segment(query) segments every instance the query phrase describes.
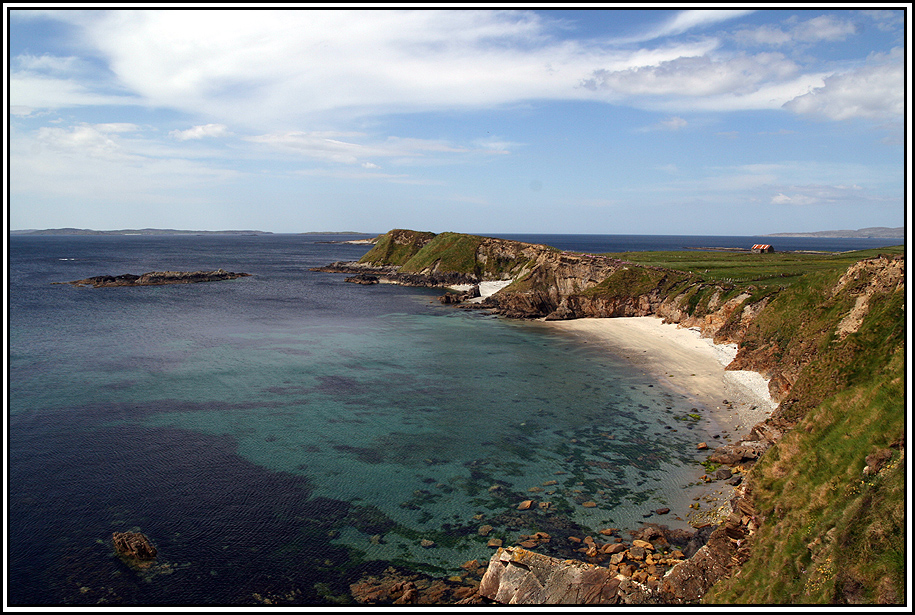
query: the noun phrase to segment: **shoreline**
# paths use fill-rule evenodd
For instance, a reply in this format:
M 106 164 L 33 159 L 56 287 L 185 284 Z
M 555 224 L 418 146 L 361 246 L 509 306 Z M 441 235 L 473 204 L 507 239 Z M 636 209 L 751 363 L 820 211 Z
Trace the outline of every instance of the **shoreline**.
M 747 371 L 728 371 L 724 368 L 732 362 L 737 352 L 737 344 L 716 344 L 709 338 L 703 338 L 697 328 L 684 328 L 677 324 L 666 324 L 658 316 L 590 318 L 562 321 L 539 321 L 545 326 L 556 332 L 572 336 L 584 343 L 595 343 L 605 347 L 607 351 L 654 376 L 662 386 L 686 396 L 708 411 L 703 415 L 710 421 L 708 432 L 714 436 L 706 442 L 708 454 L 719 446 L 741 440 L 756 424 L 768 418 L 778 405 L 768 394 L 768 381 L 759 373 Z M 679 514 L 673 518 L 685 522 L 695 529 L 705 525 L 722 523 L 730 512 L 730 501 L 736 487 L 710 478 L 700 483 L 689 483 L 669 494 L 671 505 Z M 743 473 L 742 469 L 734 467 L 734 473 Z
M 716 344 L 709 338 L 701 337 L 698 329 L 665 323 L 658 316 L 643 317 L 587 318 L 563 321 L 542 321 L 543 325 L 578 338 L 584 342 L 601 344 L 615 355 L 636 365 L 655 375 L 662 384 L 694 398 L 707 407 L 722 436 L 729 432 L 731 436 L 741 437 L 756 424 L 766 419 L 778 405 L 768 394 L 768 381 L 759 373 L 747 371 L 728 371 L 724 368 L 733 360 L 737 352 L 737 344 Z

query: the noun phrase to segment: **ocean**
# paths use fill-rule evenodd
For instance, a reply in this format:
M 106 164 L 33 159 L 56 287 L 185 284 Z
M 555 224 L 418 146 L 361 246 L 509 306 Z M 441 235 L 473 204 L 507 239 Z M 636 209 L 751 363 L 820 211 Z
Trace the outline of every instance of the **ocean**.
M 14 236 L 9 238 L 8 551 L 8 604 L 16 605 L 251 605 L 268 596 L 275 602 L 331 605 L 348 600 L 349 584 L 392 566 L 447 578 L 469 559 L 488 560 L 494 536 L 509 543 L 540 530 L 584 537 L 608 526 L 635 530 L 645 519 L 687 529 L 686 519 L 646 517 L 660 506 L 682 511 L 697 489 L 703 469 L 694 443 L 711 437 L 715 429 L 695 400 L 665 387 L 620 357 L 540 325 L 440 305 L 439 290 L 346 284 L 340 274 L 310 272 L 308 268 L 361 257 L 370 246 L 337 243 L 353 236 L 267 235 L 263 236 Z M 892 245 L 894 240 L 596 235 L 512 235 L 508 238 L 591 252 L 775 243 L 778 249 L 848 250 Z M 90 289 L 54 284 L 97 275 L 220 268 L 253 276 L 205 284 Z M 143 531 L 159 551 L 155 564 L 143 570 L 129 565 L 114 555 L 110 536 L 116 531 Z M 525 498 L 551 505 L 525 517 L 515 510 Z

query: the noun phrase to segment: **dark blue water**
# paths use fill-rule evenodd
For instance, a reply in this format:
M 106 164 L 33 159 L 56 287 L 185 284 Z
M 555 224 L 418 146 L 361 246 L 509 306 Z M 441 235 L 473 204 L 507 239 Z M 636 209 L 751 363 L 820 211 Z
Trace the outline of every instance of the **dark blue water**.
M 476 529 L 486 523 L 508 544 L 536 527 L 521 527 L 507 518 L 521 500 L 533 497 L 553 504 L 535 523 L 583 536 L 605 526 L 636 528 L 645 510 L 667 505 L 676 510 L 690 501 L 683 487 L 702 473 L 694 442 L 710 437 L 708 421 L 684 421 L 696 403 L 598 348 L 560 337 L 544 327 L 440 306 L 433 290 L 345 284 L 341 275 L 309 272 L 310 267 L 361 257 L 367 246 L 323 242 L 344 237 L 278 235 L 253 237 L 11 237 L 9 267 L 9 603 L 15 605 L 248 605 L 265 596 L 285 603 L 326 604 L 348 599 L 349 584 L 392 564 L 448 577 L 467 559 L 487 559 L 492 552 Z M 252 277 L 217 283 L 152 287 L 92 289 L 52 284 L 96 275 L 219 268 L 252 273 Z M 111 533 L 132 530 L 146 533 L 160 552 L 154 566 L 138 570 L 113 555 Z M 651 240 L 621 236 L 549 236 L 551 246 L 597 252 L 630 250 Z M 669 238 L 657 238 L 653 249 L 675 249 Z M 434 549 L 420 546 L 423 538 L 436 541 Z M 545 237 L 517 236 L 526 241 L 546 241 Z

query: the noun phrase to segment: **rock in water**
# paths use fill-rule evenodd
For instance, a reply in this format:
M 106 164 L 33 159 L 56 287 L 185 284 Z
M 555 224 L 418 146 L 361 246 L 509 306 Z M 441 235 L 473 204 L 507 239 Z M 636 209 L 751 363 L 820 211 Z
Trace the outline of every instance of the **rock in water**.
M 112 537 L 115 549 L 119 555 L 145 561 L 155 559 L 157 554 L 157 551 L 144 534 L 137 532 L 115 532 Z
M 345 278 L 345 282 L 367 285 L 378 284 L 380 279 L 377 276 L 365 274 L 358 274 L 351 277 Z
M 79 287 L 91 286 L 95 288 L 104 287 L 127 286 L 143 286 L 173 284 L 181 284 L 228 280 L 244 277 L 248 277 L 252 274 L 236 272 L 228 272 L 222 269 L 214 271 L 196 271 L 192 272 L 178 271 L 149 272 L 141 275 L 123 274 L 118 276 L 104 275 L 73 281 L 66 283 Z

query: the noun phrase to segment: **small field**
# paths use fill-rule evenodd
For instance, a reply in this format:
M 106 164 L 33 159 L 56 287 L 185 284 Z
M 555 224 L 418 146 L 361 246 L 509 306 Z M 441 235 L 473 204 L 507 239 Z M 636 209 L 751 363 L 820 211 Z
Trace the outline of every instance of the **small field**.
M 613 253 L 608 256 L 648 266 L 656 266 L 692 273 L 707 282 L 725 282 L 739 285 L 751 283 L 761 289 L 790 286 L 804 274 L 831 270 L 844 269 L 859 260 L 883 254 L 904 254 L 904 246 L 900 245 L 877 249 L 839 253 L 787 253 L 755 254 L 744 252 L 706 251 L 636 252 Z

